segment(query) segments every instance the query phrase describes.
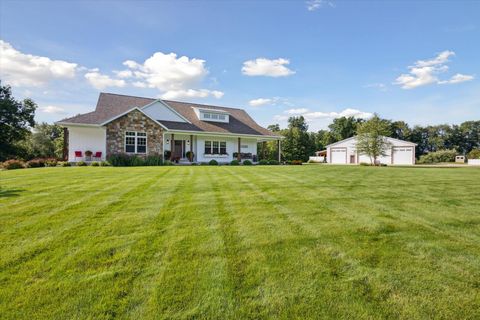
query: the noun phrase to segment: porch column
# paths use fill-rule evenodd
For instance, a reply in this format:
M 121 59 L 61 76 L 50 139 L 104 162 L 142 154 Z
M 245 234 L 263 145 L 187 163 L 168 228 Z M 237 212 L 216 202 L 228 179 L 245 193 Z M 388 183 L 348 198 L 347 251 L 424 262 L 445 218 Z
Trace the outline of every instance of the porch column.
M 239 136 L 238 141 L 238 146 L 237 159 L 240 163 L 241 159 L 241 139 Z
M 278 161 L 281 162 L 281 140 L 278 140 Z
M 190 152 L 193 153 L 193 135 L 190 135 Z M 191 160 L 193 162 L 195 156 L 193 156 Z
M 171 147 L 170 145 L 171 153 L 170 160 L 173 161 L 174 154 L 175 148 L 174 138 L 174 134 L 171 134 L 171 140 L 170 138 Z
M 68 138 L 69 132 L 67 127 L 64 127 L 63 130 L 63 160 L 66 161 L 68 160 L 68 155 L 69 151 L 68 140 L 69 140 Z

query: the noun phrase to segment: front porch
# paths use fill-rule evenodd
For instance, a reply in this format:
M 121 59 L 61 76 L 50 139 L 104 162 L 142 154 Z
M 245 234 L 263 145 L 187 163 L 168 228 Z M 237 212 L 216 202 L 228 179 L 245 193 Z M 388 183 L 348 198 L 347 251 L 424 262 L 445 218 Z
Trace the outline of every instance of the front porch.
M 215 160 L 220 163 L 228 163 L 235 159 L 241 162 L 248 160 L 256 164 L 259 159 L 257 152 L 257 143 L 266 141 L 266 138 L 261 138 L 244 136 L 210 135 L 205 134 L 199 135 L 180 133 L 168 133 L 164 133 L 163 146 L 165 160 L 169 160 L 175 163 L 184 164 L 192 162 L 199 163 Z M 271 140 L 278 140 L 276 139 L 268 139 Z

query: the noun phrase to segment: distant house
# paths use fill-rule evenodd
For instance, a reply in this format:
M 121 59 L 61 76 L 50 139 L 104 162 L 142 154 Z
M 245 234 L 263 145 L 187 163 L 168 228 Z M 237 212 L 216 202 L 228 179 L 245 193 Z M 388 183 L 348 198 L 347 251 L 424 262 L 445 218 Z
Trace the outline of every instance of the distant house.
M 260 126 L 242 109 L 138 97 L 106 93 L 101 93 L 94 111 L 62 120 L 56 123 L 65 128 L 68 138 L 68 161 L 75 162 L 85 159 L 85 151 L 91 151 L 95 160 L 103 160 L 111 154 L 123 153 L 142 156 L 153 155 L 166 155 L 171 161 L 187 161 L 188 151 L 194 152 L 194 162 L 207 162 L 214 159 L 220 162 L 228 162 L 234 159 L 257 161 L 257 142 L 278 141 L 279 148 L 282 137 Z
M 326 155 L 328 163 L 335 164 L 350 164 L 371 163 L 372 161 L 369 156 L 363 154 L 359 154 L 356 149 L 356 145 L 357 137 L 355 136 L 326 146 L 327 151 Z M 388 137 L 384 137 L 390 144 L 385 156 L 381 156 L 376 160 L 383 164 L 394 165 L 411 165 L 415 164 L 415 148 L 416 144 L 411 142 L 396 139 Z

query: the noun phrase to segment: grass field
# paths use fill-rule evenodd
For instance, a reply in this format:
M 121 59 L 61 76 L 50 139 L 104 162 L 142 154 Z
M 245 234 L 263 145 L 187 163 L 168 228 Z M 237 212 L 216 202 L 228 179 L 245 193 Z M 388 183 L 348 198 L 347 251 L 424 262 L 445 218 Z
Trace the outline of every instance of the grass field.
M 94 319 L 127 318 L 133 319 L 178 318 L 257 319 L 261 318 L 438 319 L 480 319 L 480 168 L 384 168 L 310 165 L 312 166 L 222 167 L 44 168 L 0 172 L 0 319 Z

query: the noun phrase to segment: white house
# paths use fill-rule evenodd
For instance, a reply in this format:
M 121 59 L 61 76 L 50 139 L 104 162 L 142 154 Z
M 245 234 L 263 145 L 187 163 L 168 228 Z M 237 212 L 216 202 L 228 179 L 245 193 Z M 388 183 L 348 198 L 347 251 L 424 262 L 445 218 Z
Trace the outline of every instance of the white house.
M 242 109 L 138 97 L 106 93 L 100 93 L 95 111 L 62 120 L 56 123 L 64 127 L 67 145 L 68 161 L 74 162 L 86 159 L 86 151 L 92 151 L 95 160 L 105 160 L 109 155 L 123 153 L 142 156 L 153 155 L 160 155 L 178 162 L 187 161 L 187 152 L 193 152 L 193 162 L 207 162 L 214 159 L 220 162 L 228 162 L 234 159 L 243 160 L 248 159 L 254 162 L 257 160 L 257 142 L 278 141 L 279 154 L 282 137 L 260 126 Z
M 359 154 L 356 149 L 357 136 L 355 136 L 329 145 L 326 147 L 327 151 L 327 162 L 333 164 L 349 164 L 372 163 L 370 157 L 364 154 Z M 382 156 L 377 159 L 380 163 L 390 165 L 415 165 L 415 148 L 416 144 L 411 142 L 396 139 L 388 137 L 384 137 L 390 145 L 386 152 L 386 156 Z

